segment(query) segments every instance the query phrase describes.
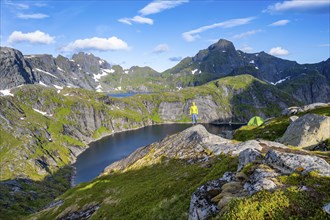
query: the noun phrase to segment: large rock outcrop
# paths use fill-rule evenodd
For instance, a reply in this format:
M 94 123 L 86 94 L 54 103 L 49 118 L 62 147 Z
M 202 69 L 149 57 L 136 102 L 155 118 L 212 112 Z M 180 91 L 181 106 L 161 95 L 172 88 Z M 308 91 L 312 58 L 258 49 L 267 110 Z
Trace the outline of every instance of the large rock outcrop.
M 1 77 L 0 85 L 0 89 L 7 89 L 18 86 L 24 84 L 30 84 L 35 82 L 36 80 L 34 73 L 33 73 L 31 65 L 25 60 L 23 55 L 20 51 L 6 47 L 1 47 L 0 54 L 0 79 Z
M 234 142 L 208 133 L 202 125 L 197 125 L 189 128 L 179 133 L 170 136 L 158 142 L 139 149 L 126 158 L 112 164 L 105 169 L 103 175 L 113 172 L 125 172 L 133 169 L 137 169 L 160 162 L 164 163 L 168 159 L 183 159 L 190 163 L 206 163 L 212 156 L 216 155 L 225 154 L 233 156 L 238 156 L 239 160 L 237 172 L 227 172 L 221 178 L 209 182 L 197 188 L 195 192 L 192 194 L 189 211 L 189 220 L 196 220 L 207 219 L 212 216 L 223 212 L 231 200 L 235 198 L 242 198 L 264 190 L 272 191 L 280 187 L 285 187 L 276 179 L 280 176 L 287 175 L 294 172 L 298 172 L 304 175 L 312 171 L 316 172 L 321 176 L 330 177 L 330 166 L 324 159 L 310 154 L 306 151 L 296 150 L 292 150 L 288 147 L 282 144 L 275 142 L 260 140 L 255 140 L 239 143 Z M 241 171 L 249 164 L 254 164 L 249 169 L 248 174 Z
M 329 138 L 330 138 L 330 117 L 313 114 L 307 114 L 292 122 L 287 129 L 284 134 L 279 140 L 279 142 L 290 145 L 294 146 L 303 147 L 307 147 L 315 145 Z
M 69 59 L 60 55 L 55 58 L 51 55 L 44 54 L 32 55 L 27 55 L 23 56 L 21 52 L 15 49 L 6 47 L 1 47 L 0 58 L 0 78 L 1 76 L 0 90 L 9 89 L 25 84 L 39 84 L 59 89 L 63 89 L 63 87 L 73 87 L 82 88 L 90 90 L 95 90 L 100 92 L 104 90 L 101 84 L 101 77 L 103 77 L 114 72 L 109 63 L 102 59 L 91 54 L 81 53 L 73 55 L 72 59 Z

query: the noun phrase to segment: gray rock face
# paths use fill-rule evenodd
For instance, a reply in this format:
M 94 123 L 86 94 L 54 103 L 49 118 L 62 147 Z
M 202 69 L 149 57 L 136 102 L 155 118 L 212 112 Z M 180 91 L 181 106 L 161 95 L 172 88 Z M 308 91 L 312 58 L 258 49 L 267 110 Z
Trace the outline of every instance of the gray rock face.
M 249 163 L 257 161 L 261 161 L 262 159 L 262 155 L 259 151 L 249 148 L 248 149 L 241 151 L 239 155 L 239 163 L 237 171 L 239 172 L 240 171 L 244 168 L 243 167 Z
M 99 80 L 100 77 L 109 74 L 111 66 L 105 61 L 90 54 L 81 53 L 74 55 L 72 61 L 62 56 L 55 58 L 50 55 L 29 55 L 23 56 L 21 52 L 11 48 L 1 47 L 0 58 L 0 78 L 1 76 L 0 90 L 12 88 L 24 84 L 40 84 L 47 86 L 58 88 L 61 87 L 77 87 L 92 90 L 102 89 Z
M 189 215 L 188 219 L 191 220 L 204 220 L 215 214 L 219 212 L 219 208 L 216 204 L 211 202 L 211 199 L 219 193 L 221 189 L 221 186 L 227 181 L 224 181 L 220 179 L 221 180 L 217 180 L 211 181 L 203 185 L 196 190 L 193 194 L 191 198 L 189 211 Z
M 159 106 L 158 113 L 161 119 L 167 121 L 171 121 L 180 120 L 185 117 L 191 117 L 189 114 L 189 109 L 193 101 L 197 104 L 199 112 L 198 117 L 198 122 L 208 123 L 218 121 L 229 121 L 232 117 L 232 113 L 225 110 L 220 106 L 218 106 L 210 95 L 205 96 L 200 96 L 194 99 L 189 100 L 185 103 L 177 102 L 162 102 Z
M 238 155 L 243 151 L 247 150 L 248 149 L 260 151 L 262 150 L 262 146 L 260 145 L 258 141 L 254 140 L 248 140 L 250 141 L 243 142 L 239 144 L 237 144 L 232 152 L 232 155 Z M 249 154 L 241 154 L 245 156 Z M 253 153 L 251 154 L 255 154 L 257 153 Z M 248 153 L 247 151 L 246 153 Z
M 305 104 L 308 104 L 320 102 L 330 102 L 330 91 L 329 74 L 327 77 L 326 73 L 322 74 L 322 72 L 314 70 L 306 72 L 302 70 L 297 77 L 293 77 L 278 86 L 282 89 L 293 95 L 293 97 Z M 328 59 L 329 66 L 330 68 L 330 59 Z M 321 63 L 318 65 L 320 66 L 323 64 Z M 320 67 L 315 67 L 318 68 Z
M 65 215 L 61 215 L 56 218 L 58 219 L 67 220 L 84 219 L 89 219 L 93 213 L 99 209 L 100 207 L 100 205 L 96 205 L 90 204 L 92 205 L 86 205 L 83 210 L 78 210 Z
M 261 166 L 259 165 L 249 177 L 248 181 L 246 181 L 244 185 L 244 189 L 246 189 L 250 195 L 252 195 L 262 190 L 272 190 L 277 188 L 278 186 L 275 181 L 275 177 L 279 176 L 280 174 L 279 172 L 266 166 Z
M 307 105 L 300 107 L 296 106 L 287 108 L 282 111 L 282 114 L 285 115 L 294 115 L 294 114 L 306 112 L 312 110 L 319 108 L 328 107 L 330 106 L 330 103 L 315 103 Z
M 302 117 L 298 119 L 291 123 L 284 134 L 279 140 L 279 142 L 290 145 L 301 147 L 306 147 L 315 145 L 329 138 L 330 138 L 330 117 L 317 115 L 313 114 L 307 114 Z
M 0 54 L 0 76 L 1 80 L 0 85 L 0 89 L 7 89 L 15 87 L 24 84 L 30 84 L 36 81 L 35 75 L 33 74 L 31 66 L 25 61 L 23 56 L 21 52 L 17 50 L 6 47 L 1 47 Z
M 154 143 L 145 147 L 140 148 L 127 157 L 121 160 L 116 162 L 105 168 L 104 173 L 109 173 L 114 170 L 124 170 L 129 166 L 134 168 L 134 164 L 141 165 L 139 164 L 147 165 L 153 162 L 149 160 L 144 158 L 144 155 L 148 154 L 148 157 L 152 157 L 154 161 L 160 160 L 161 157 L 181 159 L 185 159 L 192 163 L 199 161 L 203 161 L 208 160 L 211 154 L 218 155 L 226 151 L 230 151 L 234 146 L 231 141 L 212 134 L 208 133 L 204 126 L 200 125 L 196 125 L 189 128 L 179 133 L 170 136 L 165 138 L 159 142 Z
M 187 109 L 187 106 L 180 102 L 162 102 L 159 106 L 158 115 L 159 113 L 160 118 L 161 118 L 166 121 L 173 121 L 178 119 L 178 115 L 179 117 L 182 115 L 186 114 L 187 111 L 184 110 Z
M 151 145 L 143 147 L 142 147 L 138 149 L 131 154 L 125 158 L 121 160 L 115 162 L 111 164 L 104 169 L 104 172 L 109 173 L 113 171 L 121 171 L 128 167 L 134 163 L 148 154 L 151 148 Z
M 274 150 L 270 150 L 265 157 L 265 163 L 272 167 L 277 169 L 281 171 L 281 172 L 285 174 L 289 174 L 295 171 L 299 171 L 303 173 L 307 173 L 312 171 L 316 171 L 322 176 L 330 176 L 330 165 L 323 159 L 316 156 L 304 155 L 290 153 L 286 153 L 280 152 Z

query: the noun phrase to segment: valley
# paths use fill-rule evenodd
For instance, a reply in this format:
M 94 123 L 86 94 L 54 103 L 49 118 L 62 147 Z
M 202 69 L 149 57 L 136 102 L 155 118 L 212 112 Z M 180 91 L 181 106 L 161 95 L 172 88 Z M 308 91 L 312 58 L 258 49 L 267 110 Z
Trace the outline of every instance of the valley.
M 244 204 L 254 204 L 255 198 L 267 203 L 268 199 L 278 199 L 284 205 L 277 207 L 284 212 L 289 211 L 293 217 L 301 218 L 305 213 L 296 211 L 293 207 L 306 208 L 295 196 L 302 196 L 302 201 L 316 201 L 312 194 L 316 191 L 321 204 L 308 207 L 308 215 L 327 217 L 322 211 L 322 205 L 328 201 L 328 175 L 324 170 L 329 164 L 329 137 L 323 137 L 316 140 L 317 145 L 323 146 L 315 150 L 311 148 L 293 147 L 289 142 L 279 147 L 278 142 L 292 122 L 289 115 L 284 114 L 290 107 L 318 103 L 326 103 L 320 107 L 300 112 L 299 117 L 309 114 L 319 115 L 323 121 L 329 117 L 330 87 L 330 59 L 314 64 L 303 64 L 274 57 L 264 52 L 249 54 L 236 49 L 230 41 L 222 39 L 194 55 L 184 59 L 172 68 L 160 73 L 148 67 L 134 66 L 127 70 L 118 65 L 111 65 L 106 61 L 89 53 L 76 53 L 69 59 L 60 55 L 55 58 L 50 55 L 24 55 L 14 48 L 1 47 L 0 120 L 1 181 L 0 208 L 6 219 L 22 218 L 41 219 L 75 219 L 87 215 L 94 219 L 106 218 L 129 219 L 136 217 L 147 219 L 153 216 L 166 217 L 169 207 L 175 207 L 170 215 L 175 219 L 196 219 L 197 212 L 201 215 L 233 218 L 245 215 L 236 210 Z M 120 132 L 134 130 L 148 126 L 181 122 L 190 128 L 147 144 L 122 160 L 110 164 L 99 177 L 87 183 L 82 183 L 70 189 L 74 172 L 72 165 L 91 143 Z M 190 121 L 189 108 L 192 102 L 196 102 L 199 109 L 199 122 L 209 124 L 246 124 L 250 118 L 257 115 L 267 120 L 262 127 L 243 127 L 233 133 L 233 140 L 225 139 L 207 132 L 202 125 L 189 127 Z M 220 186 L 214 187 L 219 195 L 224 184 L 234 184 L 239 185 L 236 191 L 227 197 L 243 199 L 235 200 L 227 199 L 224 205 L 216 205 L 223 197 L 215 195 L 207 200 L 210 206 L 203 210 L 194 210 L 190 198 L 197 188 L 222 177 Z M 281 170 L 275 162 L 263 162 L 279 148 L 284 148 L 278 152 L 313 156 L 313 164 L 308 164 L 299 172 L 300 167 L 291 168 L 289 173 Z M 250 197 L 245 193 L 252 188 L 242 186 L 248 183 L 254 185 L 252 173 L 264 168 L 273 173 L 274 191 L 262 187 L 250 193 Z M 256 156 L 262 158 L 255 163 L 243 164 L 239 170 L 241 146 L 249 146 L 258 144 Z M 291 189 L 296 193 L 298 181 L 305 181 L 310 191 L 302 194 L 292 194 Z M 273 207 L 265 207 L 265 213 L 258 214 L 284 217 L 281 213 L 274 213 Z M 108 94 L 137 93 L 126 97 L 115 97 Z M 247 176 L 240 180 L 242 167 Z M 261 186 L 270 180 L 258 179 Z M 230 179 L 226 179 L 226 172 L 232 172 Z M 149 200 L 138 201 L 146 194 Z M 276 188 L 282 184 L 288 191 Z M 310 170 L 314 171 L 305 175 L 304 170 Z M 253 194 L 262 190 L 261 194 Z M 209 208 L 216 211 L 208 212 Z

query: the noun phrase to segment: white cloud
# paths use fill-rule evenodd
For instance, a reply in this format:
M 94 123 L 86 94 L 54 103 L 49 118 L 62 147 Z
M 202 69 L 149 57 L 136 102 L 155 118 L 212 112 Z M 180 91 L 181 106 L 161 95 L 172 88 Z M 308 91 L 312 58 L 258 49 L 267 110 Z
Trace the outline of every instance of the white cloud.
M 124 18 L 118 19 L 119 22 L 124 23 L 130 25 L 132 25 L 133 22 L 143 24 L 147 24 L 151 25 L 153 24 L 153 20 L 149 18 L 145 17 L 147 15 L 159 13 L 167 9 L 173 8 L 178 6 L 179 5 L 190 1 L 188 0 L 156 0 L 150 3 L 138 12 L 141 15 L 137 15 L 132 18 Z
M 268 6 L 266 10 L 263 11 L 266 12 L 271 13 L 278 12 L 290 11 L 305 12 L 314 12 L 329 13 L 330 0 L 292 0 L 290 1 L 285 1 L 276 3 L 273 5 Z
M 278 21 L 277 21 L 269 25 L 270 26 L 284 26 L 290 22 L 289 20 L 280 20 Z
M 147 15 L 159 13 L 167 9 L 173 8 L 185 3 L 190 2 L 187 0 L 165 0 L 167 1 L 161 0 L 157 0 L 150 3 L 138 12 L 143 15 Z
M 148 24 L 152 25 L 153 24 L 153 20 L 152 19 L 140 16 L 136 16 L 132 18 L 122 18 L 118 20 L 119 22 L 127 24 L 132 25 L 132 22 L 134 22 L 142 24 Z
M 5 1 L 5 4 L 11 6 L 15 7 L 16 9 L 23 10 L 29 9 L 29 5 L 21 3 L 14 3 L 10 1 Z
M 48 15 L 40 13 L 28 14 L 19 13 L 18 15 L 17 13 L 17 17 L 23 19 L 41 19 L 49 17 Z
M 93 50 L 106 51 L 121 50 L 125 50 L 129 49 L 127 43 L 120 39 L 114 36 L 107 39 L 108 38 L 101 38 L 95 37 L 86 39 L 82 39 L 74 40 L 76 41 L 70 43 L 66 46 L 61 49 L 63 52 L 82 50 Z
M 269 52 L 269 54 L 276 56 L 284 56 L 289 54 L 289 51 L 285 49 L 284 49 L 281 47 L 273 47 L 275 48 L 271 48 Z
M 247 53 L 250 52 L 254 51 L 253 50 L 253 48 L 247 45 L 246 45 L 244 46 L 240 49 L 240 50 Z
M 237 26 L 244 25 L 248 23 L 252 20 L 256 18 L 252 17 L 247 17 L 249 18 L 234 19 L 228 20 L 223 22 L 217 23 L 211 25 L 203 26 L 199 28 L 186 32 L 183 33 L 182 36 L 186 41 L 190 42 L 195 40 L 200 37 L 198 34 L 208 30 L 211 29 L 218 27 L 227 28 L 229 28 Z
M 241 39 L 255 34 L 259 32 L 261 32 L 261 30 L 259 29 L 257 30 L 253 30 L 249 31 L 239 34 L 233 36 L 233 38 L 237 39 Z
M 8 39 L 8 43 L 28 42 L 30 43 L 39 44 L 50 44 L 54 42 L 55 37 L 53 37 L 46 33 L 45 33 L 38 30 L 37 31 L 28 33 L 23 33 L 20 31 L 15 31 L 10 35 Z
M 165 52 L 169 50 L 169 46 L 166 44 L 161 44 L 157 45 L 153 50 L 153 53 L 161 53 Z
M 119 21 L 119 22 L 127 24 L 132 25 L 131 19 L 129 18 L 122 18 L 117 20 Z

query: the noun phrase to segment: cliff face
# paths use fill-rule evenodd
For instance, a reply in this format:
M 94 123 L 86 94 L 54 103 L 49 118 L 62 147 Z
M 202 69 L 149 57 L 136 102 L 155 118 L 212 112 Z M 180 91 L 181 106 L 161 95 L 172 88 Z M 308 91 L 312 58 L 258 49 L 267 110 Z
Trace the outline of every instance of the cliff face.
M 46 89 L 41 86 L 31 86 L 20 87 L 16 89 L 15 96 L 0 97 L 0 125 L 1 137 L 4 137 L 1 143 L 2 160 L 1 165 L 2 174 L 1 176 L 2 180 L 18 177 L 26 178 L 39 179 L 63 166 L 73 162 L 78 154 L 84 150 L 86 144 L 104 135 L 129 129 L 140 127 L 151 124 L 151 120 L 140 117 L 135 118 L 116 105 L 109 106 L 97 100 L 99 95 L 82 90 L 68 90 L 67 93 L 59 94 L 55 89 Z M 135 106 L 130 110 L 135 113 Z
M 199 108 L 199 122 L 227 123 L 229 122 L 246 123 L 253 115 L 257 114 L 263 117 L 269 117 L 279 114 L 283 109 L 297 103 L 288 98 L 274 87 L 257 80 L 250 76 L 241 76 L 225 78 L 202 87 L 188 88 L 178 93 L 145 94 L 123 99 L 118 99 L 80 89 L 64 89 L 60 91 L 42 86 L 25 86 L 12 90 L 14 97 L 10 96 L 1 97 L 1 108 L 0 112 L 1 134 L 8 137 L 8 141 L 2 144 L 4 158 L 8 158 L 5 163 L 0 165 L 3 171 L 2 178 L 6 179 L 21 175 L 25 177 L 40 178 L 51 171 L 74 161 L 77 155 L 84 150 L 86 144 L 102 136 L 116 132 L 140 127 L 159 122 L 190 122 L 189 107 L 192 102 L 196 102 Z M 28 159 L 28 169 L 25 165 L 24 158 Z M 264 91 L 264 94 L 260 94 L 260 90 Z M 12 151 L 16 156 L 12 158 Z
M 330 74 L 324 75 L 315 72 L 308 74 L 302 74 L 297 76 L 286 82 L 286 81 L 279 85 L 278 84 L 278 88 L 290 94 L 295 98 L 306 104 L 316 103 L 321 102 L 325 103 L 330 102 L 330 77 L 329 79 Z M 330 62 L 329 59 L 328 63 Z
M 28 83 L 28 84 L 32 83 L 36 81 L 34 74 L 33 74 L 31 66 L 25 61 L 23 56 L 21 52 L 10 48 L 5 47 L 0 49 L 0 68 L 1 78 L 0 89 L 7 89 L 18 86 L 22 84 Z
M 256 115 L 266 118 L 278 115 L 280 111 L 288 106 L 299 105 L 299 102 L 292 99 L 286 94 L 279 90 L 277 88 L 248 75 L 240 75 L 242 76 L 229 77 L 214 81 L 203 86 L 194 88 L 188 88 L 183 91 L 184 96 L 180 95 L 176 98 L 175 97 L 170 98 L 163 96 L 162 101 L 158 108 L 158 113 L 161 118 L 166 121 L 177 120 L 191 120 L 188 115 L 190 104 L 195 101 L 199 109 L 199 113 L 198 117 L 200 122 L 213 123 L 226 123 L 233 122 L 244 123 L 253 116 Z M 192 97 L 188 99 L 183 97 Z

